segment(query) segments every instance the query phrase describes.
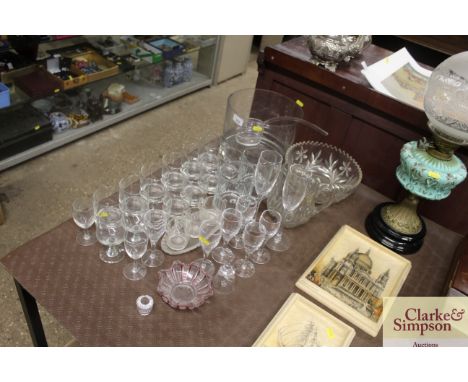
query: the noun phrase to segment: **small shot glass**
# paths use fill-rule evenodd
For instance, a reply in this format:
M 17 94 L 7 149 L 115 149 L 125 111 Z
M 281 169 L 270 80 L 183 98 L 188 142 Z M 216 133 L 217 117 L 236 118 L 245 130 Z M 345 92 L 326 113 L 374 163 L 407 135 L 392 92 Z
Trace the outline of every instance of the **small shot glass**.
M 154 301 L 152 297 L 148 295 L 142 295 L 137 298 L 136 302 L 137 310 L 140 315 L 145 316 L 150 314 L 152 310 L 154 305 Z

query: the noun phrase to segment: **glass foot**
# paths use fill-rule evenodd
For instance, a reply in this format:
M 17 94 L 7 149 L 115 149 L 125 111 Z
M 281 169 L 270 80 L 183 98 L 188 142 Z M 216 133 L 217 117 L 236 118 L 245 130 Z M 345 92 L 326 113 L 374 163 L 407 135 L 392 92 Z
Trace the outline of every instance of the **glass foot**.
M 99 255 L 100 258 L 103 262 L 112 264 L 117 263 L 118 263 L 123 260 L 126 254 L 125 250 L 122 245 L 117 247 L 105 247 L 100 250 Z
M 245 259 L 239 259 L 234 263 L 235 271 L 238 276 L 242 278 L 249 278 L 253 276 L 255 272 L 255 268 L 254 264 L 250 261 Z
M 215 267 L 214 263 L 210 260 L 208 259 L 202 258 L 195 261 L 195 263 L 199 265 L 201 270 L 205 272 L 207 275 L 211 276 L 213 275 L 215 271 Z
M 222 247 L 217 247 L 219 248 L 214 249 L 211 256 L 217 263 L 224 264 L 228 264 L 232 262 L 234 260 L 235 256 L 233 252 L 230 249 Z
M 235 236 L 229 243 L 230 246 L 235 249 L 242 249 L 243 247 L 243 243 L 242 236 L 243 235 L 239 234 Z
M 146 276 L 147 270 L 145 267 L 140 264 L 135 265 L 134 261 L 124 267 L 123 272 L 124 277 L 128 279 L 133 281 L 137 281 L 142 279 Z
M 271 259 L 271 253 L 265 248 L 263 248 L 250 255 L 251 262 L 252 261 L 257 264 L 264 264 L 268 263 Z
M 157 267 L 163 264 L 165 257 L 164 253 L 162 251 L 156 250 L 152 250 L 154 251 L 148 251 L 142 258 L 142 263 L 147 267 Z
M 95 235 L 92 233 L 85 234 L 85 230 L 81 230 L 77 233 L 76 237 L 76 241 L 79 245 L 84 246 L 90 246 L 96 243 L 97 240 L 96 239 Z
M 282 234 L 282 236 L 278 239 L 276 236 L 269 240 L 266 245 L 268 248 L 274 251 L 280 252 L 288 250 L 290 247 L 290 241 L 288 237 L 286 235 Z
M 229 264 L 225 264 L 220 267 L 216 275 L 213 279 L 213 287 L 217 293 L 222 294 L 229 294 L 234 291 L 235 283 L 235 270 L 233 266 Z

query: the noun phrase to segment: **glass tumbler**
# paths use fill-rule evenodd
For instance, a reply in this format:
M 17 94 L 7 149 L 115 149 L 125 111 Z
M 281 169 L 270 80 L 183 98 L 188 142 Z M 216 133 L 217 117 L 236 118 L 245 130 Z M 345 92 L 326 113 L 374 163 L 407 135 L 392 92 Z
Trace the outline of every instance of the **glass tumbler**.
M 179 251 L 185 249 L 189 241 L 190 237 L 190 221 L 186 214 L 181 216 L 169 216 L 168 219 L 166 229 L 166 243 L 169 248 L 175 251 Z

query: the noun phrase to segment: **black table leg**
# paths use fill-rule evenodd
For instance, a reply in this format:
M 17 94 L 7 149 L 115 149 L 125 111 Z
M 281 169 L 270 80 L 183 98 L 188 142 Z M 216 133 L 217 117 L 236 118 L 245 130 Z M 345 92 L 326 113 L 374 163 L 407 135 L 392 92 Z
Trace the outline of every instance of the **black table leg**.
M 43 328 L 41 318 L 39 313 L 37 304 L 35 299 L 29 292 L 25 290 L 19 282 L 15 279 L 15 284 L 25 317 L 30 333 L 34 346 L 42 347 L 46 347 L 48 346 L 47 342 Z

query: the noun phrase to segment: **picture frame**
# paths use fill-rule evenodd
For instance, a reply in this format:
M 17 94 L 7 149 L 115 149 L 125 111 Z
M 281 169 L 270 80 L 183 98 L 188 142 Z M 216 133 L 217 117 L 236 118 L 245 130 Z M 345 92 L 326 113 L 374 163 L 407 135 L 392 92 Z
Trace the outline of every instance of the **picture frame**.
M 302 330 L 309 330 L 311 321 L 313 322 L 317 337 L 317 345 L 331 347 L 346 347 L 350 345 L 356 333 L 354 329 L 340 320 L 316 305 L 309 300 L 297 293 L 292 293 L 285 302 L 252 346 L 257 347 L 266 347 L 287 346 L 280 340 L 280 330 L 288 335 L 296 333 L 294 330 L 296 325 L 301 325 Z M 297 342 L 288 344 L 291 346 L 301 346 Z M 290 332 L 285 332 L 288 328 L 292 328 Z M 305 334 L 306 336 L 310 333 L 298 333 L 300 335 Z
M 383 298 L 397 296 L 406 279 L 411 268 L 411 262 L 349 226 L 344 225 L 340 229 L 297 281 L 296 287 L 303 291 L 370 335 L 374 337 L 379 333 L 384 319 L 383 308 Z

